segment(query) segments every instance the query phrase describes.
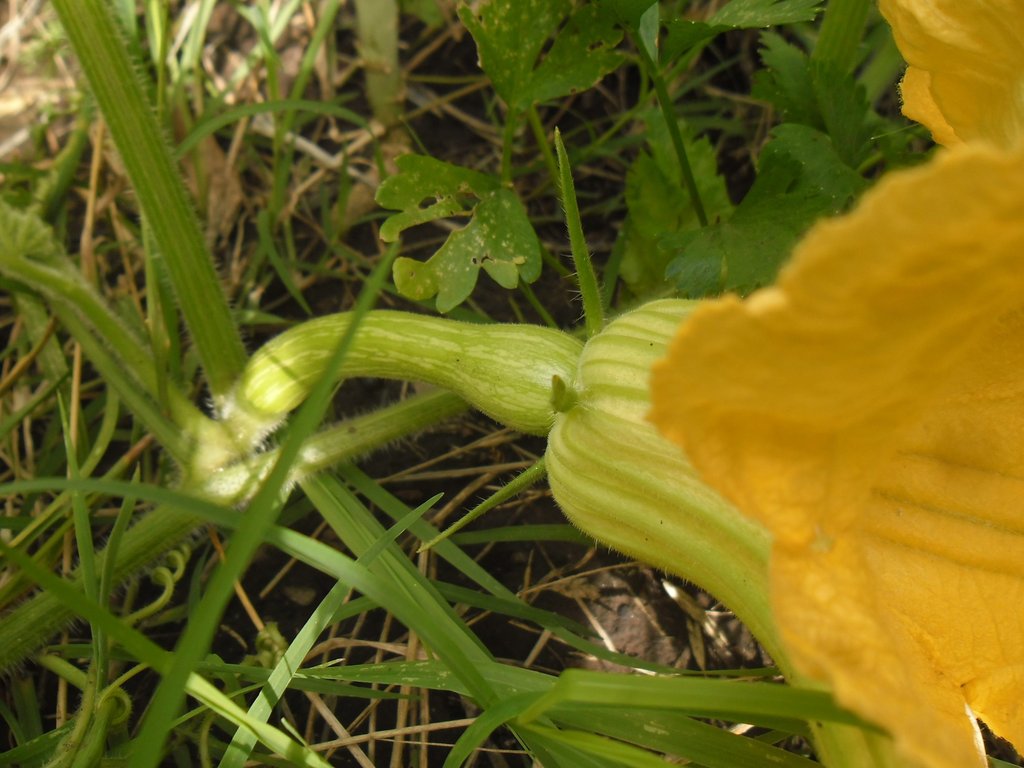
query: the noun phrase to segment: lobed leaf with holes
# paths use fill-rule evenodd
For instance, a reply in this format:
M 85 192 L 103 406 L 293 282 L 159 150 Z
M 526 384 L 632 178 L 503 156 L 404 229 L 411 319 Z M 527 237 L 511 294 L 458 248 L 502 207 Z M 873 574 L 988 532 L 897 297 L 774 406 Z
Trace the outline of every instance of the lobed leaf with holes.
M 443 246 L 425 263 L 405 256 L 397 259 L 392 270 L 399 293 L 417 300 L 426 300 L 436 296 L 437 311 L 448 312 L 466 300 L 472 292 L 482 269 L 504 288 L 516 288 L 520 279 L 531 282 L 539 276 L 541 267 L 541 247 L 525 208 L 513 190 L 506 188 L 494 177 L 425 156 L 407 155 L 398 159 L 399 173 L 386 180 L 378 190 L 377 200 L 383 207 L 401 210 L 388 218 L 381 227 L 381 237 L 386 241 L 395 241 L 403 230 L 419 224 L 458 215 L 470 215 L 469 224 L 450 234 Z

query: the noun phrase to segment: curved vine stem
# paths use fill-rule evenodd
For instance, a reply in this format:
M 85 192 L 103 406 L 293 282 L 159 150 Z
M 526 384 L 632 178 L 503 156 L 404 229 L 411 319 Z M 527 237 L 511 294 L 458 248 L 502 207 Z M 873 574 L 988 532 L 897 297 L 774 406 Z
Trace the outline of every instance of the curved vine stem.
M 309 449 L 304 463 L 302 448 L 291 481 L 325 466 L 361 457 L 399 438 L 423 430 L 468 408 L 460 398 L 448 392 L 433 392 L 415 396 L 395 405 L 341 423 L 309 439 L 303 447 Z M 167 552 L 187 540 L 204 521 L 202 517 L 164 506 L 158 506 L 123 533 L 116 544 L 116 557 L 110 562 L 110 546 L 96 552 L 97 569 L 104 573 L 108 584 L 119 584 L 148 567 Z M 37 651 L 55 634 L 75 618 L 74 606 L 62 600 L 50 591 L 44 591 L 27 600 L 5 616 L 0 625 L 0 674 L 7 673 Z M 216 487 L 204 489 L 207 495 L 223 503 L 230 502 L 230 498 L 215 495 Z M 238 483 L 241 490 L 250 489 L 259 477 Z M 81 573 L 71 576 L 74 587 L 81 591 Z M 263 461 L 272 463 L 275 457 L 272 451 Z M 240 467 L 230 471 L 242 476 Z M 223 483 L 221 489 L 231 487 L 231 483 Z

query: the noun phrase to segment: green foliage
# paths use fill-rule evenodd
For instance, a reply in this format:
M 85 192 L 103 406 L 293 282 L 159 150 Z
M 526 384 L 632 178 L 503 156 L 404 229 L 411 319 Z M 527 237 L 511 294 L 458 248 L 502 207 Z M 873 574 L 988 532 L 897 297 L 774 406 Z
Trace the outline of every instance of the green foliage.
M 822 7 L 822 0 L 734 0 L 720 9 L 707 22 L 696 22 L 685 19 L 677 19 L 668 24 L 668 33 L 662 48 L 662 58 L 670 60 L 695 47 L 712 39 L 722 33 L 732 30 L 758 28 L 813 20 Z
M 803 721 L 817 720 L 857 724 L 860 719 L 838 706 L 827 691 L 803 689 L 791 686 L 757 685 L 749 686 L 735 680 L 690 678 L 648 677 L 632 680 L 618 676 L 611 676 L 580 669 L 564 671 L 557 683 L 520 716 L 526 722 L 582 703 L 590 707 L 616 707 L 625 697 L 642 691 L 648 705 L 698 716 L 725 717 L 763 726 L 788 729 L 799 733 Z
M 681 293 L 687 296 L 713 295 L 723 290 L 747 293 L 772 281 L 800 235 L 818 218 L 840 212 L 865 188 L 867 182 L 841 160 L 827 136 L 807 126 L 785 124 L 773 129 L 773 138 L 761 152 L 758 178 L 730 219 L 696 232 L 685 233 L 670 243 L 682 253 L 669 265 L 667 276 L 675 281 Z
M 639 29 L 643 15 L 655 5 L 657 0 L 603 0 L 602 5 L 612 12 L 621 23 L 633 30 Z
M 660 113 L 652 111 L 643 116 L 647 146 L 632 163 L 626 177 L 626 201 L 628 213 L 623 232 L 623 257 L 619 275 L 636 296 L 650 296 L 664 290 L 666 268 L 676 254 L 675 250 L 661 246 L 664 239 L 699 229 L 700 225 L 688 191 L 683 182 L 665 122 Z M 722 176 L 718 172 L 716 154 L 708 138 L 685 141 L 686 149 L 708 217 L 713 222 L 729 218 L 733 208 Z
M 614 14 L 599 5 L 581 5 L 574 12 L 571 0 L 485 0 L 472 8 L 464 5 L 459 10 L 460 17 L 476 41 L 481 66 L 490 79 L 496 91 L 515 113 L 537 103 L 561 97 L 593 86 L 606 74 L 619 66 L 623 59 L 622 54 L 615 49 L 621 38 Z M 540 54 L 553 36 L 554 40 L 544 57 Z
M 515 192 L 502 186 L 496 178 L 425 156 L 407 155 L 398 159 L 399 173 L 386 180 L 378 190 L 377 201 L 381 206 L 402 211 L 389 217 L 381 228 L 381 238 L 393 242 L 406 228 L 438 219 L 469 213 L 470 222 L 449 236 L 443 246 L 425 263 L 404 256 L 396 260 L 393 273 L 396 286 L 403 295 L 422 301 L 437 295 L 437 310 L 448 313 L 472 294 L 481 268 L 504 288 L 515 288 L 521 279 L 530 283 L 539 276 L 541 264 L 541 247 L 525 209 Z M 424 207 L 424 200 L 433 200 Z
M 62 255 L 63 250 L 56 241 L 51 230 L 37 217 L 25 211 L 21 211 L 0 200 L 0 233 L 3 237 L 4 245 L 0 252 L 0 260 L 11 265 L 19 259 L 30 259 L 40 261 L 44 264 Z
M 756 74 L 753 95 L 774 104 L 784 122 L 797 123 L 817 129 L 829 136 L 838 155 L 852 168 L 864 160 L 870 148 L 871 137 L 877 132 L 880 122 L 867 101 L 864 88 L 853 78 L 829 61 L 814 60 L 794 45 L 774 33 L 763 33 L 762 38 L 762 60 L 766 68 Z

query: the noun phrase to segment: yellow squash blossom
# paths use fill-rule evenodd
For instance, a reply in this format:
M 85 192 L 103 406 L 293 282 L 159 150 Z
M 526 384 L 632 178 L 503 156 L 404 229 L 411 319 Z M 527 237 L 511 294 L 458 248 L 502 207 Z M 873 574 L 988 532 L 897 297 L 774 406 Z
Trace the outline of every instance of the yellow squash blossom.
M 1024 141 L 1024 4 L 1018 0 L 883 0 L 882 8 L 910 65 L 904 85 L 905 109 L 951 148 L 920 168 L 886 176 L 848 216 L 820 224 L 803 240 L 776 284 L 744 301 L 728 296 L 693 313 L 652 375 L 652 421 L 685 451 L 703 478 L 772 534 L 771 586 L 773 609 L 789 659 L 800 674 L 828 684 L 842 703 L 890 732 L 899 751 L 913 765 L 925 768 L 981 768 L 985 763 L 974 716 L 1024 752 Z
M 880 0 L 880 9 L 890 23 L 898 46 L 909 65 L 902 86 L 905 114 L 929 128 L 938 143 L 951 147 L 967 142 L 983 141 L 1004 147 L 1014 146 L 1024 135 L 1024 2 L 1020 0 Z
M 1024 154 L 971 146 L 880 182 L 851 215 L 818 226 L 802 243 L 776 285 L 742 301 L 734 297 L 704 305 L 684 324 L 652 378 L 653 421 L 684 450 L 706 481 L 767 527 L 773 538 L 771 570 L 773 609 L 790 661 L 803 675 L 829 683 L 841 703 L 893 733 L 897 748 L 921 766 L 959 768 L 984 765 L 969 711 L 982 718 L 995 732 L 1024 749 Z

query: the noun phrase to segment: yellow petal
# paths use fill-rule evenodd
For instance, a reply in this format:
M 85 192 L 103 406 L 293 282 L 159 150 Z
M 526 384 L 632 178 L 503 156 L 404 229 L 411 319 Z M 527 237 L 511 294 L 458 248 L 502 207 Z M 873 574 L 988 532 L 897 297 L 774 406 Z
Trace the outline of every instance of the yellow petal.
M 935 142 L 945 146 L 953 146 L 963 143 L 949 124 L 932 96 L 931 73 L 909 66 L 900 84 L 900 92 L 903 104 L 902 111 L 907 117 L 928 127 Z
M 982 139 L 1008 148 L 1024 138 L 1024 6 L 1021 0 L 880 0 L 880 9 L 892 27 L 896 43 L 909 65 L 902 87 L 905 114 L 929 128 L 937 142 L 948 146 Z
M 915 562 L 853 532 L 838 539 L 828 551 L 784 550 L 773 553 L 772 584 L 776 617 L 789 658 L 798 665 L 804 675 L 826 682 L 839 701 L 892 733 L 895 745 L 905 758 L 921 768 L 982 768 L 984 763 L 974 724 L 965 711 L 965 698 L 957 683 L 936 672 L 937 652 L 913 620 L 903 622 L 899 611 L 911 596 L 901 581 L 913 575 L 922 578 L 921 585 L 936 585 L 936 574 L 923 556 Z M 959 625 L 977 620 L 973 613 L 965 617 L 955 615 L 956 605 L 939 607 L 947 622 Z
M 706 481 L 770 529 L 773 537 L 772 598 L 784 644 L 798 671 L 832 685 L 842 703 L 892 732 L 898 748 L 921 765 L 939 768 L 982 766 L 967 706 L 1001 735 L 1024 749 L 1020 694 L 1024 677 L 1024 334 L 1024 149 L 1009 153 L 974 144 L 939 156 L 927 166 L 888 176 L 848 216 L 818 225 L 801 244 L 776 285 L 742 301 L 732 296 L 693 312 L 652 376 L 652 421 L 684 450 Z

